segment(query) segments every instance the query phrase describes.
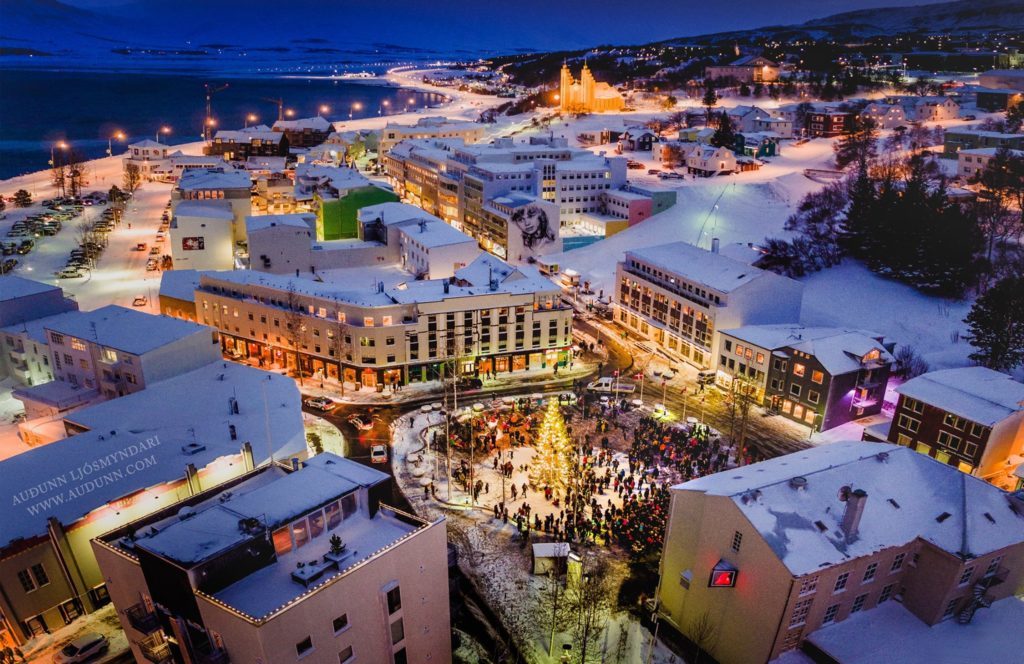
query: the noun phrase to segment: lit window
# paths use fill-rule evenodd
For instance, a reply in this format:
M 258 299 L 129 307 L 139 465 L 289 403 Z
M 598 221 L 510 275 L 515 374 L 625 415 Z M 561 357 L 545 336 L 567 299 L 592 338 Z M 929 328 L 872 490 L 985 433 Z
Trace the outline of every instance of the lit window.
M 793 374 L 799 377 L 805 376 L 806 367 L 802 364 L 798 363 L 794 363 L 793 368 Z
M 382 319 L 382 325 L 385 326 L 389 326 L 393 324 L 393 317 L 391 316 L 383 316 Z
M 72 337 L 70 341 L 70 344 L 73 350 L 82 351 L 86 351 L 86 344 L 79 339 Z
M 363 321 L 363 325 L 366 327 L 373 327 L 374 325 L 374 319 L 371 317 L 364 317 Z
M 812 372 L 812 382 L 819 384 L 823 384 L 823 372 L 816 370 Z

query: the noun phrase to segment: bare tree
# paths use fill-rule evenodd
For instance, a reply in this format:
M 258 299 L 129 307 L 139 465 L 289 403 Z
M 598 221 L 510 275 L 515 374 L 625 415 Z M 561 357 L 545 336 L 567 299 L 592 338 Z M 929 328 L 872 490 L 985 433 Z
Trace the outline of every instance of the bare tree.
M 566 589 L 558 575 L 553 570 L 549 570 L 537 599 L 537 615 L 542 616 L 543 620 L 548 621 L 550 627 L 548 656 L 552 658 L 556 632 L 563 630 L 568 623 L 568 604 L 566 600 Z
M 136 164 L 129 162 L 125 164 L 122 179 L 123 188 L 129 196 L 134 194 L 141 184 L 142 178 L 140 167 Z
M 286 309 L 284 316 L 286 326 L 285 335 L 295 354 L 295 363 L 300 385 L 303 385 L 303 373 L 301 355 L 305 339 L 305 324 L 302 310 L 303 304 L 297 292 L 295 282 L 290 280 L 286 293 Z
M 64 160 L 65 158 L 62 153 L 55 153 L 51 166 L 51 181 L 60 197 L 65 197 L 66 193 L 67 175 L 68 169 Z
M 694 660 L 694 664 L 699 664 L 701 657 L 704 653 L 711 655 L 717 643 L 719 632 L 718 626 L 714 624 L 709 611 L 704 611 L 691 622 L 688 636 L 699 649 Z
M 333 357 L 338 363 L 338 380 L 342 396 L 344 393 L 345 387 L 344 374 L 344 360 L 347 359 L 347 354 L 350 350 L 350 344 L 345 341 L 343 326 L 339 323 L 331 327 L 328 332 L 329 336 L 329 350 Z
M 86 179 L 88 174 L 87 161 L 83 153 L 78 150 L 73 149 L 68 151 L 67 158 L 67 193 L 74 198 L 80 196 L 86 183 Z
M 578 664 L 584 664 L 597 654 L 596 647 L 611 611 L 613 590 L 609 575 L 608 563 L 602 558 L 592 557 L 582 564 L 579 575 L 571 579 L 566 595 L 574 623 L 573 628 L 574 650 Z
M 730 437 L 736 447 L 737 461 L 742 466 L 745 449 L 745 441 L 751 407 L 755 402 L 756 387 L 745 379 L 737 377 L 733 379 L 730 391 L 728 403 L 730 424 Z

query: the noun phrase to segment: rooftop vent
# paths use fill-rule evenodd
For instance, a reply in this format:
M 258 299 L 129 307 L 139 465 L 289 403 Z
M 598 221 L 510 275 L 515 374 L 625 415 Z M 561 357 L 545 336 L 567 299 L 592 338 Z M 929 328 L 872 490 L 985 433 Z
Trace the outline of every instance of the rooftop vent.
M 887 452 L 881 452 L 876 455 L 876 459 L 880 462 L 885 462 L 887 461 L 889 457 L 889 453 Z
M 859 531 L 859 526 L 865 507 L 867 496 L 867 492 L 862 489 L 856 489 L 849 492 L 846 499 L 846 508 L 844 512 L 840 526 L 848 542 L 856 541 Z
M 896 500 L 892 498 L 888 498 L 887 501 L 889 503 L 896 509 L 900 509 L 900 505 L 899 504 Z
M 815 521 L 815 526 L 818 528 L 820 532 L 824 532 L 827 530 L 827 526 L 823 522 L 819 520 L 820 521 Z
M 807 479 L 802 476 L 797 476 L 789 479 L 789 486 L 796 490 L 801 490 L 806 489 L 807 485 Z
M 194 508 L 190 506 L 183 506 L 177 513 L 178 519 L 182 521 L 186 520 L 191 517 L 195 516 L 196 512 Z
M 193 442 L 194 443 L 189 443 L 181 447 L 182 452 L 187 455 L 193 455 L 205 450 L 206 449 L 205 445 Z
M 937 516 L 935 520 L 940 523 L 944 522 L 946 520 L 951 516 L 953 516 L 948 512 L 944 512 Z

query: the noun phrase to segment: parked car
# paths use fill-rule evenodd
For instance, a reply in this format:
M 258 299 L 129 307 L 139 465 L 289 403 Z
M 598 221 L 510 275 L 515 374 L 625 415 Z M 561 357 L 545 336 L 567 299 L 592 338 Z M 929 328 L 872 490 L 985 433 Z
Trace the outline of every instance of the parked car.
M 146 271 L 157 271 L 159 268 L 159 262 L 155 259 L 152 258 L 147 261 L 146 266 Z
M 653 169 L 648 169 L 647 173 L 650 175 L 657 175 L 661 172 L 660 169 L 655 169 L 651 168 Z
M 643 169 L 643 164 L 637 161 L 633 160 L 627 160 L 627 169 Z
M 962 118 L 963 120 L 972 121 L 976 120 L 977 118 L 974 114 L 963 115 Z
M 154 256 L 159 255 L 161 252 L 159 247 L 155 246 L 151 247 L 149 254 Z
M 333 400 L 328 397 L 323 396 L 321 397 L 311 397 L 305 400 L 304 403 L 307 407 L 325 412 L 330 410 L 334 407 L 335 403 Z
M 143 307 L 148 305 L 148 297 L 144 295 L 138 295 L 133 299 L 132 306 L 135 307 Z
M 164 233 L 160 232 L 158 232 L 156 236 L 156 242 L 161 243 L 165 241 L 166 237 Z
M 34 247 L 34 241 L 30 239 L 21 242 L 17 249 L 17 253 L 23 255 L 28 254 Z
M 137 243 L 136 248 L 137 251 L 146 251 L 148 247 L 147 243 L 143 242 L 139 242 L 141 243 Z
M 68 266 L 70 267 L 66 267 L 57 273 L 58 278 L 65 279 L 76 278 L 80 278 L 84 276 L 80 270 L 72 266 Z
M 8 273 L 14 269 L 18 265 L 18 261 L 12 258 L 4 260 L 2 266 L 0 266 L 0 271 L 4 274 Z
M 56 664 L 76 664 L 85 662 L 97 655 L 106 652 L 109 647 L 109 642 L 107 637 L 101 634 L 93 632 L 78 638 L 65 645 L 58 653 L 54 654 L 52 661 Z
M 387 446 L 383 445 L 373 445 L 370 453 L 371 463 L 377 464 L 382 463 L 386 463 L 388 460 Z
M 481 378 L 471 377 L 462 377 L 458 383 L 458 388 L 461 390 L 466 390 L 481 389 L 483 385 Z
M 346 420 L 359 431 L 367 431 L 373 429 L 373 420 L 372 416 L 364 416 L 353 414 Z

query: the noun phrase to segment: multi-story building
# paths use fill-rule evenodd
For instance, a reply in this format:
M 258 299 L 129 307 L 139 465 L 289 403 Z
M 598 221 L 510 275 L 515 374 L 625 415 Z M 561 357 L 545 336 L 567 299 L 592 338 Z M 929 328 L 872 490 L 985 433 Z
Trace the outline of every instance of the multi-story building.
M 316 214 L 316 239 L 321 240 L 333 240 L 358 237 L 357 213 L 360 208 L 380 203 L 396 201 L 397 197 L 394 193 L 372 183 L 356 169 L 312 164 L 301 164 L 296 167 L 294 189 L 294 198 L 297 205 L 304 206 Z
M 205 155 L 217 155 L 228 161 L 245 161 L 251 156 L 288 156 L 290 148 L 289 140 L 284 132 L 271 130 L 265 126 L 240 130 L 219 130 L 214 136 L 211 142 L 206 145 L 203 150 Z
M 1024 447 L 1024 385 L 1008 375 L 982 367 L 968 367 L 956 369 L 933 371 L 911 379 L 896 388 L 900 396 L 891 422 L 865 430 L 865 440 L 886 440 L 912 449 L 1004 488 L 1015 486 L 1014 470 L 1020 465 Z
M 982 148 L 1004 148 L 1016 150 L 1024 150 L 1024 133 L 1007 133 L 971 128 L 951 128 L 945 132 L 944 137 L 943 156 L 948 157 L 954 157 L 963 150 Z
M 389 475 L 326 452 L 294 466 L 277 464 L 261 467 L 224 486 L 200 494 L 93 540 L 93 548 L 136 660 L 156 662 L 286 662 L 299 660 L 327 664 L 362 662 L 401 664 L 451 661 L 446 535 L 443 518 L 430 523 L 381 503 L 390 494 Z
M 882 409 L 885 391 L 893 360 L 891 353 L 892 344 L 886 344 L 882 335 L 870 332 L 832 328 L 809 328 L 797 325 L 757 325 L 721 330 L 716 381 L 728 390 L 737 378 L 758 404 L 789 419 L 808 425 L 818 431 L 824 431 L 853 420 L 879 413 Z
M 13 275 L 6 275 L 0 282 L 0 325 L 5 333 L 2 358 L 0 364 L 3 376 L 11 376 L 21 384 L 30 385 L 45 381 L 47 375 L 53 376 L 45 351 L 41 352 L 39 334 L 32 334 L 38 327 L 34 321 L 67 312 L 79 310 L 77 302 L 66 296 L 61 288 Z M 45 341 L 41 345 L 45 350 Z
M 341 281 L 326 282 L 247 271 L 203 273 L 195 297 L 197 320 L 220 331 L 226 353 L 257 360 L 264 366 L 285 367 L 333 379 L 369 388 L 439 378 L 443 362 L 458 362 L 458 373 L 496 372 L 503 373 L 567 365 L 572 341 L 572 309 L 561 303 L 561 290 L 531 266 L 513 267 L 491 255 L 481 254 L 474 262 L 447 279 L 414 280 L 406 272 L 390 287 L 381 280 L 373 286 L 360 284 L 352 275 Z M 354 268 L 364 281 L 367 277 L 365 268 Z
M 617 321 L 629 330 L 654 341 L 664 350 L 700 368 L 711 368 L 716 362 L 719 330 L 757 324 L 780 323 L 799 319 L 802 297 L 802 285 L 798 282 L 755 267 L 738 260 L 682 242 L 628 251 L 623 262 L 618 263 L 614 298 Z
M 725 65 L 710 66 L 705 69 L 705 78 L 710 80 L 721 79 L 732 79 L 740 82 L 753 83 L 766 83 L 778 81 L 781 70 L 779 64 L 758 55 L 747 55 Z
M 7 510 L 0 522 L 0 643 L 6 636 L 18 643 L 55 630 L 108 602 L 107 576 L 98 568 L 90 543 L 91 538 L 152 513 L 170 509 L 180 501 L 252 470 L 258 464 L 306 452 L 299 391 L 293 379 L 221 360 L 161 382 L 142 391 L 65 414 L 44 427 L 51 440 L 0 463 L 0 492 Z
M 973 178 L 986 170 L 988 164 L 997 154 L 1002 148 L 989 147 L 987 148 L 965 149 L 956 153 L 958 163 L 957 174 L 961 177 L 967 179 Z M 1016 156 L 1024 156 L 1024 150 L 1009 150 L 1008 152 Z
M 171 194 L 172 214 L 176 212 L 178 205 L 183 201 L 225 201 L 229 204 L 233 218 L 232 225 L 232 238 L 236 242 L 245 240 L 245 218 L 252 212 L 252 177 L 245 171 L 222 167 L 214 169 L 191 169 L 183 172 Z
M 33 429 L 31 420 L 41 417 L 46 418 L 95 400 L 111 399 L 144 390 L 150 385 L 217 360 L 220 356 L 217 334 L 202 326 L 165 316 L 156 316 L 116 305 L 110 305 L 88 312 L 72 312 L 42 319 L 27 333 L 34 345 L 44 346 L 53 380 L 14 390 L 14 397 L 23 402 L 29 421 L 22 425 L 23 430 Z
M 325 142 L 333 130 L 333 126 L 331 122 L 320 116 L 291 120 L 277 120 L 272 126 L 272 131 L 283 133 L 287 141 L 288 148 L 307 148 L 316 146 Z M 287 156 L 286 153 L 279 156 Z
M 145 179 L 155 179 L 157 171 L 167 163 L 171 146 L 147 139 L 129 145 L 127 151 L 122 159 L 123 168 L 132 165 L 138 167 L 140 175 Z
M 814 657 L 814 635 L 861 612 L 895 610 L 911 622 L 931 626 L 954 618 L 961 623 L 985 624 L 989 604 L 1019 601 L 1013 597 L 1024 582 L 1024 495 L 1011 494 L 898 445 L 839 442 L 699 478 L 673 487 L 658 592 L 660 617 L 705 647 L 721 664 L 751 664 L 773 660 L 785 652 L 802 648 L 817 661 L 837 661 L 826 656 Z M 874 641 L 870 625 L 855 638 Z M 960 638 L 978 639 L 966 628 Z
M 806 114 L 806 130 L 808 135 L 814 137 L 834 137 L 849 133 L 853 128 L 853 113 L 848 111 L 830 110 L 814 110 Z
M 579 80 L 575 79 L 565 62 L 560 72 L 560 92 L 559 97 L 560 111 L 570 113 L 579 113 L 610 112 L 621 111 L 625 106 L 625 99 L 614 87 L 604 82 L 597 82 L 586 63 L 582 67 Z
M 162 272 L 159 291 L 160 311 L 163 315 L 195 322 L 196 318 L 194 293 L 199 283 L 199 272 L 195 270 L 175 270 Z
M 861 120 L 870 120 L 878 129 L 889 129 L 907 125 L 909 122 L 905 108 L 901 104 L 881 102 L 870 102 L 860 114 Z
M 446 139 L 451 138 L 460 139 L 466 144 L 476 143 L 482 139 L 484 134 L 484 125 L 475 122 L 451 120 L 444 117 L 424 117 L 418 119 L 415 124 L 407 125 L 389 122 L 380 132 L 378 144 L 380 154 L 386 154 L 396 145 L 404 140 L 417 139 Z
M 232 201 L 216 200 L 183 200 L 176 206 L 169 226 L 170 252 L 175 269 L 189 269 L 204 270 L 233 268 L 235 256 L 235 222 Z

